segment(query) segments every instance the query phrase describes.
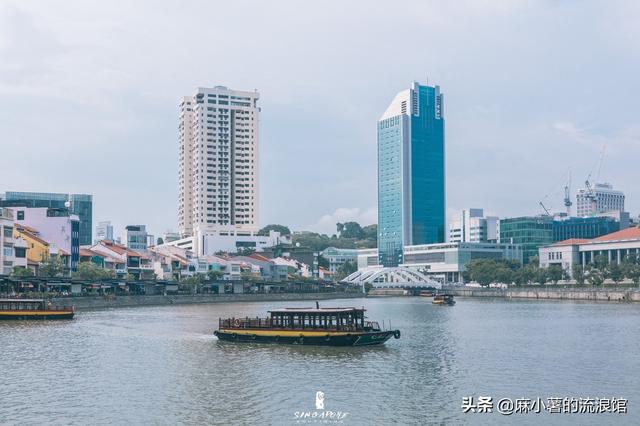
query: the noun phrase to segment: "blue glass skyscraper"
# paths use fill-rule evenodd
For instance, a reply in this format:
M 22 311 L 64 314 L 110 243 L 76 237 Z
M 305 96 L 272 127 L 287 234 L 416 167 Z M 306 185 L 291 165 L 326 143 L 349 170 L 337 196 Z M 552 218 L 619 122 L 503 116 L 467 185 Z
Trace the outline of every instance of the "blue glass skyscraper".
M 445 159 L 443 97 L 438 86 L 431 87 L 414 83 L 413 87 L 398 93 L 378 122 L 378 242 L 379 264 L 385 266 L 396 266 L 403 262 L 403 246 L 408 245 L 439 243 L 445 241 Z

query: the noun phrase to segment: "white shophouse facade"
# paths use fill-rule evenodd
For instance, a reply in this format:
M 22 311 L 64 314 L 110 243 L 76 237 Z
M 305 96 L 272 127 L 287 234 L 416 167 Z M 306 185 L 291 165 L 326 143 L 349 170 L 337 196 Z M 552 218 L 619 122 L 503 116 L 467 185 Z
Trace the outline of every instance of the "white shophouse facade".
M 598 256 L 602 256 L 610 263 L 621 263 L 629 256 L 640 257 L 640 228 L 635 227 L 625 229 L 590 240 L 577 240 L 577 239 L 562 241 L 539 249 L 540 267 L 547 267 L 554 264 L 560 264 L 571 277 L 573 264 L 580 264 L 585 267 L 593 262 Z

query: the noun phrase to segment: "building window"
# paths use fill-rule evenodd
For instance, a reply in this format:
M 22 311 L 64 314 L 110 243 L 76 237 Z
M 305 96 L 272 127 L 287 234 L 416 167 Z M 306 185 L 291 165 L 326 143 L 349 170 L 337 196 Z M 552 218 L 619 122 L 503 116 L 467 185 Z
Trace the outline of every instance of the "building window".
M 24 211 L 18 211 L 17 214 L 17 220 L 24 220 Z

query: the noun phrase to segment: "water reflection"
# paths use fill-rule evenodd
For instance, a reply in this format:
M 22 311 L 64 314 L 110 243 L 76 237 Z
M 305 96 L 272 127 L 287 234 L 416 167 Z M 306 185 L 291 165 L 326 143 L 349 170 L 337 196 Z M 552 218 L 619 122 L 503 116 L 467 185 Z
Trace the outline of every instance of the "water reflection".
M 640 328 L 640 309 L 635 305 L 566 303 L 460 299 L 454 307 L 433 306 L 426 298 L 393 298 L 325 302 L 326 306 L 366 306 L 369 317 L 402 330 L 402 338 L 377 347 L 344 348 L 220 342 L 212 334 L 220 317 L 265 315 L 269 309 L 285 306 L 281 303 L 262 304 L 252 303 L 109 310 L 80 313 L 76 320 L 61 322 L 0 322 L 0 369 L 3 373 L 0 412 L 2 422 L 26 424 L 56 423 L 61 424 L 294 424 L 293 412 L 313 409 L 315 391 L 324 391 L 326 408 L 350 413 L 344 424 L 506 423 L 510 418 L 463 416 L 460 407 L 463 396 L 484 394 L 497 397 L 596 396 L 621 396 L 640 401 L 636 372 L 640 370 L 635 332 Z M 554 423 L 575 424 L 571 416 L 553 419 Z M 543 418 L 529 417 L 518 422 L 540 423 Z M 598 417 L 599 424 L 613 423 L 613 417 Z

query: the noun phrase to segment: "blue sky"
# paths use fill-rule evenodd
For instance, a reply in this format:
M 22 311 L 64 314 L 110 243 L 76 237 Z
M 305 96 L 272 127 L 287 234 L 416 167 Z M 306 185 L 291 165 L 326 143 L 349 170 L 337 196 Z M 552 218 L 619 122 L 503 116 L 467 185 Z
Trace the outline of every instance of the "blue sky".
M 539 200 L 554 210 L 562 210 L 562 191 L 569 168 L 572 172 L 574 193 L 593 168 L 606 145 L 599 181 L 609 181 L 627 194 L 627 208 L 635 217 L 640 211 L 639 167 L 640 149 L 640 66 L 640 2 L 626 2 L 510 1 L 297 2 L 293 1 L 164 2 L 150 1 L 7 1 L 0 3 L 0 135 L 2 158 L 0 190 L 94 193 L 94 221 L 111 220 L 120 234 L 125 224 L 146 223 L 154 234 L 176 227 L 177 171 L 177 107 L 179 98 L 202 86 L 224 85 L 238 89 L 258 89 L 261 94 L 261 224 L 282 223 L 294 228 L 333 232 L 335 222 L 353 219 L 372 224 L 376 217 L 376 122 L 396 93 L 416 81 L 439 84 L 445 94 L 448 212 L 474 206 L 501 217 L 540 213 Z

